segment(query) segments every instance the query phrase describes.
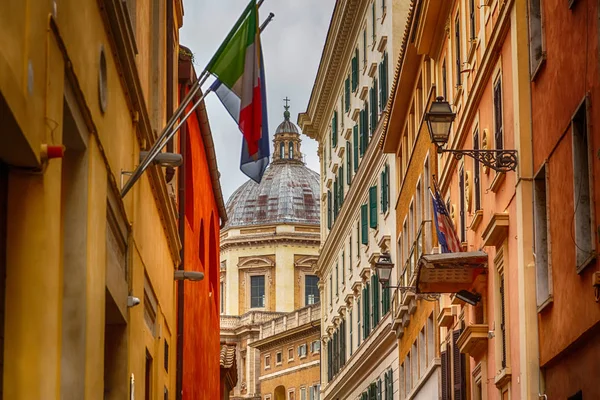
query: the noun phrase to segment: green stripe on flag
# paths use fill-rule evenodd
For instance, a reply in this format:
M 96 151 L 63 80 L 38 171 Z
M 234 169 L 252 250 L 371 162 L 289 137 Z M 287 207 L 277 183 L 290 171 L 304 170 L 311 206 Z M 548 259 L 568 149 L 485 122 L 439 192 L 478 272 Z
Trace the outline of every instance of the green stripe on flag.
M 234 85 L 244 73 L 247 48 L 254 43 L 257 32 L 257 9 L 253 0 L 247 9 L 245 17 L 228 41 L 221 47 L 208 67 L 207 70 L 218 78 L 224 84 L 232 89 Z

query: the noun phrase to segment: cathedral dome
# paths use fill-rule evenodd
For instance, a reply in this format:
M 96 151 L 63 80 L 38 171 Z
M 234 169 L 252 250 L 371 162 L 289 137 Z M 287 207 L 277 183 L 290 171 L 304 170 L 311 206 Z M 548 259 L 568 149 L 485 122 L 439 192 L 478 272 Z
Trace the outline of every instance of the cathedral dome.
M 320 217 L 320 203 L 319 199 L 320 187 L 319 175 L 304 165 L 302 154 L 300 150 L 300 135 L 296 126 L 289 121 L 290 115 L 286 104 L 284 120 L 278 127 L 273 141 L 275 152 L 273 156 L 273 161 L 266 170 L 260 184 L 249 180 L 237 189 L 231 196 L 226 206 L 228 218 L 225 228 L 239 226 L 274 224 L 285 223 L 319 225 Z

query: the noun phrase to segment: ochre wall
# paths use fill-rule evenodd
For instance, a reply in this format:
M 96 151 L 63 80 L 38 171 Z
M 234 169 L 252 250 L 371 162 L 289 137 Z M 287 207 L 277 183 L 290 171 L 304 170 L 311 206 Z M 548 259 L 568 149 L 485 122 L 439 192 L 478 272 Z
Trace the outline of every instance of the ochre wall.
M 187 122 L 187 132 L 185 160 L 186 186 L 184 190 L 193 192 L 193 196 L 186 196 L 185 211 L 184 264 L 186 271 L 204 271 L 204 280 L 195 282 L 184 281 L 183 384 L 183 399 L 217 399 L 220 393 L 219 330 L 219 216 L 212 186 L 201 130 L 195 113 Z M 199 254 L 203 246 L 204 254 Z M 204 231 L 201 235 L 201 226 Z

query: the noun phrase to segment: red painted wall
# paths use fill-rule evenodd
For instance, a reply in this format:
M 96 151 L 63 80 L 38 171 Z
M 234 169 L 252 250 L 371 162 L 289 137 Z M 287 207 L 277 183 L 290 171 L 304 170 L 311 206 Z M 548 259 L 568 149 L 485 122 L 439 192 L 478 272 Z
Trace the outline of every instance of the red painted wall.
M 200 399 L 218 399 L 220 395 L 220 369 L 219 356 L 220 352 L 219 323 L 219 216 L 200 127 L 195 113 L 188 119 L 184 169 L 186 175 L 184 257 L 185 270 L 205 272 L 204 280 L 195 282 L 185 281 L 184 286 L 183 367 L 183 399 L 195 400 Z
M 588 93 L 589 99 L 588 125 L 595 186 L 595 218 L 593 230 L 597 233 L 600 220 L 600 162 L 597 154 L 600 144 L 600 102 L 598 58 L 598 2 L 591 0 L 577 0 L 570 11 L 567 2 L 562 0 L 543 0 L 542 5 L 546 61 L 532 83 L 532 102 L 534 171 L 538 171 L 547 159 L 548 165 L 548 177 L 553 302 L 539 313 L 540 349 L 540 361 L 546 372 L 548 398 L 565 398 L 574 394 L 582 388 L 581 383 L 587 379 L 592 382 L 592 373 L 597 373 L 600 348 L 597 339 L 591 339 L 589 333 L 600 325 L 600 304 L 595 302 L 591 279 L 592 272 L 600 270 L 597 259 L 578 275 L 575 262 L 573 164 L 571 119 Z M 600 398 L 600 388 L 596 385 L 590 385 L 583 393 L 583 398 Z M 600 246 L 596 235 L 596 252 Z M 596 358 L 587 356 L 592 350 Z

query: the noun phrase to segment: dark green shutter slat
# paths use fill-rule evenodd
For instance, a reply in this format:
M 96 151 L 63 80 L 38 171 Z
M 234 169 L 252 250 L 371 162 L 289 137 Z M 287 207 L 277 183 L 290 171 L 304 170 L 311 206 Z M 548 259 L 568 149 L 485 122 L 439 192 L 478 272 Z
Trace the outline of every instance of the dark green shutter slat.
M 379 111 L 378 113 L 379 107 L 378 85 L 378 80 L 374 78 L 373 103 L 374 103 L 373 108 L 374 113 L 373 120 L 374 118 L 373 129 L 372 127 L 373 133 L 374 133 L 378 123 L 379 115 Z
M 365 245 L 368 245 L 368 221 L 367 223 L 368 215 L 368 206 L 367 204 L 363 204 L 362 206 L 361 204 L 361 243 Z
M 353 130 L 353 161 L 354 163 L 353 168 L 354 172 L 356 172 L 358 168 L 359 160 L 359 138 L 358 125 L 354 125 Z
M 350 78 L 349 75 L 346 79 L 345 84 L 345 112 L 348 112 L 350 108 Z
M 381 84 L 383 88 L 382 92 L 384 96 L 385 103 L 384 104 L 384 108 L 386 104 L 387 104 L 389 92 L 388 91 L 389 86 L 388 75 L 388 56 L 387 52 L 384 52 L 383 67 L 383 81 Z
M 352 176 L 352 146 L 351 144 L 348 140 L 346 143 L 346 160 L 347 180 L 346 182 L 348 186 L 349 185 L 351 184 Z
M 369 226 L 374 229 L 376 229 L 378 224 L 377 213 L 377 186 L 372 186 L 369 190 L 369 209 L 370 213 L 369 218 Z
M 328 229 L 331 229 L 332 224 L 332 220 L 331 215 L 332 217 L 332 204 L 331 191 L 328 190 L 327 193 L 327 223 Z
M 360 156 L 361 158 L 364 154 L 365 149 L 364 140 L 365 123 L 366 121 L 364 110 L 361 110 L 359 116 L 359 121 L 360 139 L 359 143 L 360 151 Z
M 339 170 L 339 180 L 338 184 L 339 194 L 338 198 L 339 200 L 339 209 L 340 211 L 344 200 L 344 169 L 343 165 L 340 165 Z
M 335 110 L 333 115 L 332 122 L 332 145 L 334 148 L 337 147 L 337 143 L 338 129 L 337 131 L 338 125 L 338 114 Z
M 365 152 L 368 145 L 370 136 L 369 135 L 369 103 L 365 101 L 364 108 L 364 126 L 364 138 L 363 136 L 364 143 L 363 145 Z

